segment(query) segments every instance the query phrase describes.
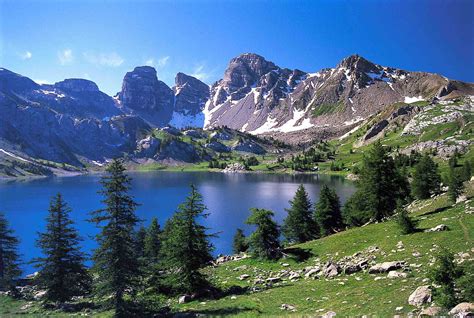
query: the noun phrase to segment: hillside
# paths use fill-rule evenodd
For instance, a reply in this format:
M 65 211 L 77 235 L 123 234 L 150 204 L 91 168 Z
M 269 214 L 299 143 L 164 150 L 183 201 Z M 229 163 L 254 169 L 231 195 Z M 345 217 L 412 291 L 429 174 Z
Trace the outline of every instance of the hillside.
M 284 250 L 289 256 L 276 262 L 261 261 L 250 258 L 225 262 L 206 269 L 214 284 L 224 290 L 222 298 L 214 299 L 201 299 L 178 305 L 177 299 L 153 299 L 169 306 L 171 311 L 200 315 L 241 317 L 266 316 L 318 316 L 333 311 L 342 316 L 367 315 L 390 316 L 401 314 L 419 313 L 422 309 L 408 304 L 408 297 L 417 287 L 430 284 L 427 274 L 440 247 L 447 247 L 455 254 L 456 261 L 461 264 L 473 261 L 474 249 L 474 204 L 472 200 L 474 193 L 474 182 L 470 181 L 466 188 L 467 199 L 451 207 L 445 194 L 426 200 L 413 202 L 409 208 L 410 214 L 420 221 L 419 228 L 425 230 L 444 224 L 449 230 L 437 232 L 420 232 L 402 236 L 393 220 L 352 229 L 320 239 L 291 247 Z M 15 301 L 0 295 L 0 316 L 22 314 L 25 318 L 45 314 L 64 317 L 66 313 L 46 311 L 35 301 Z M 400 277 L 390 278 L 387 273 L 370 274 L 367 270 L 371 265 L 395 260 L 404 264 L 397 272 Z M 324 266 L 328 261 L 340 268 L 334 276 L 327 278 L 321 277 L 323 271 L 312 270 Z M 97 312 L 87 308 L 80 315 L 91 315 L 95 317 L 111 317 L 111 312 Z M 367 263 L 366 269 L 353 269 L 354 273 L 346 274 L 353 263 Z

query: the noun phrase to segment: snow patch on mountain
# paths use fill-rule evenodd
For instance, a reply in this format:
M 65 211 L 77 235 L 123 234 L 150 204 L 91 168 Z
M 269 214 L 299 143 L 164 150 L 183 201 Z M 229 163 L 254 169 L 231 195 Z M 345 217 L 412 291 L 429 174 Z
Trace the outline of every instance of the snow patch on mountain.
M 411 97 L 405 96 L 404 98 L 404 102 L 407 103 L 412 103 L 420 101 L 423 101 L 424 100 L 422 96 L 421 95 L 417 97 L 415 96 L 416 97 Z

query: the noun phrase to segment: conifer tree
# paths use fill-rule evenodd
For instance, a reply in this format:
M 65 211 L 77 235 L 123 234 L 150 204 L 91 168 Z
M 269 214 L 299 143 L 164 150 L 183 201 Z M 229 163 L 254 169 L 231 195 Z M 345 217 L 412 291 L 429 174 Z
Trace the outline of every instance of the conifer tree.
M 389 154 L 388 149 L 383 146 L 378 140 L 364 157 L 358 180 L 356 184 L 357 190 L 354 194 L 348 201 L 344 209 L 344 218 L 349 222 L 348 225 L 360 225 L 370 221 L 379 221 L 393 214 L 396 207 L 396 201 L 399 199 L 404 200 L 409 194 L 409 186 L 406 177 L 396 169 L 393 158 Z
M 318 203 L 316 204 L 315 215 L 315 219 L 319 226 L 321 236 L 326 236 L 336 232 L 340 230 L 343 226 L 340 203 L 339 197 L 337 195 L 334 189 L 329 188 L 327 185 L 323 185 L 321 189 Z
M 129 308 L 124 298 L 127 293 L 135 291 L 136 283 L 139 276 L 139 263 L 135 251 L 135 227 L 139 220 L 135 214 L 135 210 L 138 205 L 129 194 L 132 179 L 126 175 L 124 166 L 120 160 L 113 160 L 106 169 L 106 174 L 100 179 L 103 189 L 98 192 L 104 196 L 102 202 L 106 208 L 92 212 L 91 222 L 95 222 L 101 231 L 96 237 L 99 246 L 94 252 L 94 270 L 97 275 L 96 284 L 96 293 L 100 296 L 107 296 L 114 308 L 116 317 L 126 317 Z
M 185 202 L 179 205 L 176 213 L 167 222 L 164 229 L 161 250 L 161 260 L 172 275 L 169 275 L 169 280 L 174 290 L 189 293 L 195 292 L 208 285 L 207 279 L 199 270 L 211 262 L 213 258 L 211 254 L 213 249 L 210 239 L 213 235 L 207 234 L 207 228 L 199 223 L 200 218 L 205 218 L 209 215 L 203 211 L 207 209 L 202 201 L 202 197 L 193 185 L 191 185 L 191 191 Z
M 413 194 L 415 198 L 421 199 L 425 199 L 429 198 L 433 194 L 437 194 L 440 190 L 440 186 L 441 178 L 438 169 L 437 165 L 428 154 L 422 156 L 420 161 L 415 165 L 415 169 L 413 175 L 413 181 L 411 185 Z
M 39 238 L 37 244 L 42 250 L 43 257 L 36 259 L 36 265 L 39 269 L 38 279 L 40 286 L 46 290 L 45 299 L 48 302 L 57 302 L 62 303 L 69 300 L 74 296 L 83 295 L 90 291 L 91 279 L 84 264 L 85 256 L 81 251 L 79 246 L 81 239 L 69 215 L 71 210 L 60 194 L 60 192 L 51 199 L 45 232 L 39 234 Z
M 409 216 L 408 212 L 403 206 L 400 200 L 397 203 L 397 208 L 396 212 L 397 214 L 397 218 L 396 220 L 402 234 L 410 234 L 416 232 L 417 228 L 417 224 L 418 222 Z
M 447 249 L 443 247 L 436 258 L 436 262 L 430 272 L 429 275 L 433 282 L 441 287 L 434 290 L 434 298 L 437 304 L 439 304 L 445 308 L 451 308 L 458 303 L 458 299 L 455 288 L 455 281 L 459 279 L 463 274 L 462 269 L 458 267 L 454 260 L 454 254 Z
M 150 225 L 146 232 L 145 241 L 144 239 L 145 256 L 148 262 L 154 263 L 158 262 L 161 245 L 161 232 L 160 226 L 156 217 L 155 216 L 152 220 Z
M 139 260 L 140 261 L 144 261 L 145 255 L 145 240 L 147 232 L 146 228 L 142 225 L 135 234 L 135 248 L 136 256 Z
M 17 293 L 15 286 L 15 281 L 21 274 L 19 263 L 18 247 L 19 241 L 14 235 L 13 230 L 9 226 L 9 224 L 4 214 L 0 212 L 0 290 L 10 290 L 15 296 Z
M 313 220 L 310 200 L 304 186 L 301 184 L 298 188 L 293 199 L 290 202 L 290 208 L 285 210 L 289 213 L 283 222 L 282 231 L 287 240 L 292 243 L 302 243 L 317 238 L 319 233 L 317 223 Z
M 265 259 L 278 259 L 281 255 L 281 248 L 279 240 L 280 233 L 278 225 L 272 218 L 275 214 L 271 211 L 265 209 L 251 208 L 252 215 L 246 220 L 246 224 L 255 225 L 257 229 L 249 236 L 249 250 L 254 256 Z
M 242 229 L 238 228 L 236 231 L 236 232 L 233 239 L 233 250 L 234 254 L 238 254 L 242 252 L 246 252 L 248 249 L 248 244 L 246 240 L 246 238 Z
M 449 169 L 448 180 L 448 193 L 449 200 L 453 203 L 455 203 L 458 197 L 461 196 L 463 189 L 463 177 L 462 177 L 459 169 L 454 167 L 450 167 Z

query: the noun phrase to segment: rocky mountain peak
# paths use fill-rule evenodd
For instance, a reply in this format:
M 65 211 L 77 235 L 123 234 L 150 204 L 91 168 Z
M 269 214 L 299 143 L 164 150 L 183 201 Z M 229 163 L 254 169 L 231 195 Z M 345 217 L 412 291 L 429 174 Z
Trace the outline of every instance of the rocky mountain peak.
M 223 81 L 225 83 L 230 87 L 242 87 L 254 85 L 261 76 L 273 70 L 278 70 L 279 68 L 272 62 L 268 61 L 261 56 L 253 53 L 245 53 L 233 58 L 230 62 L 224 74 Z
M 92 81 L 84 79 L 65 79 L 64 81 L 58 82 L 54 84 L 54 87 L 60 89 L 64 91 L 73 92 L 92 92 L 99 91 L 99 89 L 97 85 Z
M 132 72 L 127 72 L 123 80 L 122 89 L 118 96 L 121 105 L 125 111 L 135 112 L 141 116 L 153 126 L 162 126 L 167 124 L 171 118 L 173 110 L 174 95 L 172 90 L 163 82 L 158 80 L 156 71 L 153 67 L 147 66 L 138 66 Z
M 344 68 L 353 72 L 353 71 L 366 72 L 373 72 L 378 71 L 379 67 L 375 64 L 369 61 L 363 57 L 357 54 L 355 54 L 345 58 L 338 64 L 337 68 Z
M 209 90 L 209 86 L 198 79 L 192 76 L 180 72 L 176 74 L 175 81 L 175 86 L 177 87 L 181 87 L 187 84 L 190 86 L 195 87 L 201 90 Z
M 21 92 L 25 90 L 35 89 L 39 87 L 39 85 L 30 79 L 8 70 L 4 68 L 0 68 L 0 91 L 10 91 Z

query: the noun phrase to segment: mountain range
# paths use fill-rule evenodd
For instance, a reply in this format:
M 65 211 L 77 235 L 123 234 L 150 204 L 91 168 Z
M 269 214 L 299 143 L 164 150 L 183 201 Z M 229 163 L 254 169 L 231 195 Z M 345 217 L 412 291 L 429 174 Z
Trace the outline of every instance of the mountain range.
M 189 75 L 178 73 L 175 79 L 175 86 L 171 87 L 159 80 L 155 68 L 148 66 L 140 66 L 125 74 L 121 90 L 114 97 L 103 93 L 94 82 L 83 79 L 69 79 L 53 84 L 39 84 L 30 79 L 0 67 L 0 148 L 4 153 L 19 154 L 50 161 L 79 165 L 85 161 L 103 162 L 108 158 L 126 155 L 133 157 L 154 129 L 171 126 L 182 129 L 192 127 L 211 129 L 224 126 L 253 135 L 269 136 L 290 143 L 303 143 L 340 136 L 356 128 L 372 116 L 397 102 L 408 103 L 423 100 L 427 101 L 452 99 L 461 96 L 474 95 L 474 84 L 448 79 L 440 75 L 422 72 L 414 72 L 378 65 L 356 55 L 345 58 L 337 66 L 310 73 L 295 69 L 282 68 L 256 54 L 246 53 L 232 59 L 224 73 L 223 78 L 210 86 Z

